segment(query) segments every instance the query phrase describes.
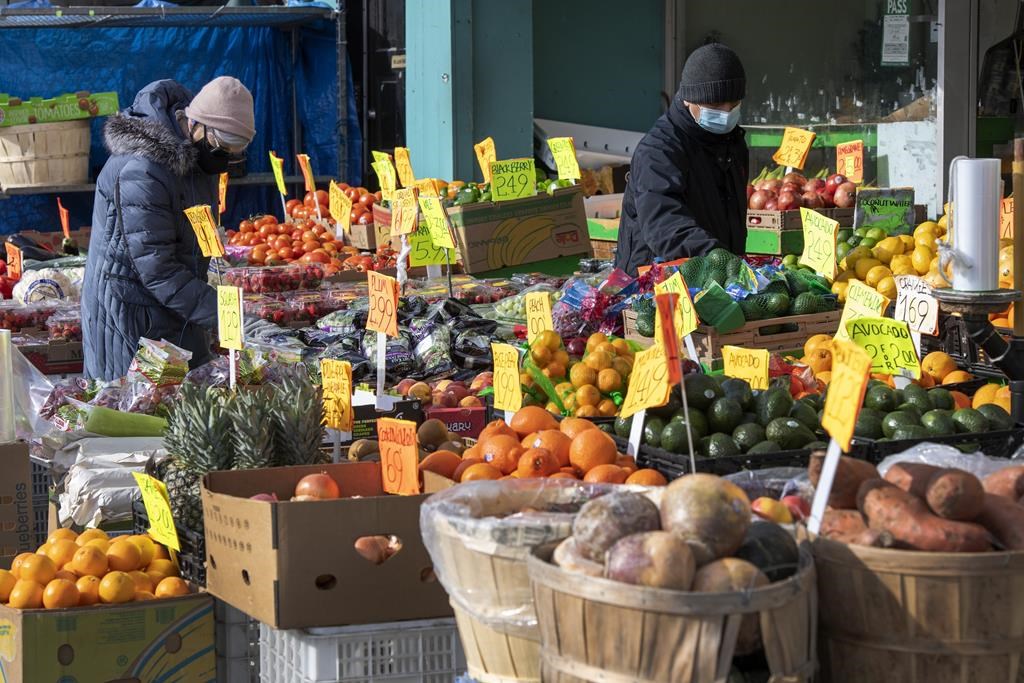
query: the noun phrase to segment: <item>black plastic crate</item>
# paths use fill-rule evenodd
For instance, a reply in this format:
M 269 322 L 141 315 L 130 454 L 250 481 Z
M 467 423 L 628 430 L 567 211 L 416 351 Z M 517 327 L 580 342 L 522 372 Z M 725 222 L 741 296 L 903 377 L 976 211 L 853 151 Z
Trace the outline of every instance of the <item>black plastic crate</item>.
M 200 587 L 205 587 L 206 572 L 205 565 L 205 538 L 202 534 L 186 528 L 176 523 L 175 527 L 181 548 L 177 555 L 180 573 L 182 578 Z M 133 532 L 140 535 L 148 533 L 149 525 L 148 516 L 141 498 L 135 498 L 132 505 Z
M 1000 430 L 981 433 L 970 433 L 894 441 L 879 441 L 859 440 L 856 446 L 868 450 L 868 459 L 877 464 L 887 457 L 904 451 L 919 444 L 928 442 L 956 447 L 968 453 L 981 452 L 991 457 L 1000 458 L 1011 458 L 1024 443 L 1024 426 L 1007 430 Z

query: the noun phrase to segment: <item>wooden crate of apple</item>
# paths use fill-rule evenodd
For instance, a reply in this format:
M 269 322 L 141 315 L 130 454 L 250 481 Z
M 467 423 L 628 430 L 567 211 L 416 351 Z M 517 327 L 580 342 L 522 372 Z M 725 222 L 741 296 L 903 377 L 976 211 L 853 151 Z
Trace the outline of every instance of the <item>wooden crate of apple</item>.
M 616 416 L 627 388 L 634 360 L 634 349 L 625 339 L 613 339 L 602 333 L 595 333 L 585 340 L 575 339 L 564 345 L 560 336 L 551 330 L 539 334 L 529 348 L 529 358 L 551 382 L 565 410 L 561 410 L 555 401 L 541 390 L 535 378 L 527 370 L 520 374 L 524 393 L 524 403 L 528 405 L 542 405 L 552 413 L 587 418 Z
M 401 381 L 396 385 L 395 389 L 402 397 L 415 399 L 419 400 L 424 408 L 432 406 L 446 408 L 465 407 L 470 408 L 483 406 L 483 402 L 478 396 L 483 390 L 492 386 L 493 380 L 493 371 L 484 371 L 475 376 L 468 385 L 464 381 L 447 379 L 430 382 L 408 378 Z

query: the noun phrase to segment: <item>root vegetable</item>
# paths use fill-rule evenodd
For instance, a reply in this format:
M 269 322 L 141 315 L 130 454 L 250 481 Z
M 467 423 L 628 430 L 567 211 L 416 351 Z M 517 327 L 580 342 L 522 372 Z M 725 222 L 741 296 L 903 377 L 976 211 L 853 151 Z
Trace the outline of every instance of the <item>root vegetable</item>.
M 874 465 L 865 461 L 846 456 L 841 456 L 839 461 L 828 502 L 829 507 L 840 509 L 857 509 L 857 493 L 862 482 L 879 477 L 879 473 Z M 812 484 L 817 487 L 824 461 L 824 453 L 812 454 L 808 467 L 808 474 Z
M 822 536 L 848 544 L 887 548 L 892 546 L 894 541 L 890 533 L 874 529 L 869 529 L 861 513 L 856 510 L 843 510 L 827 509 L 825 513 L 820 531 Z
M 684 540 L 671 533 L 663 531 L 653 531 L 630 535 L 621 539 L 607 552 L 605 571 L 606 578 L 631 584 L 685 591 L 690 588 L 696 568 L 696 564 L 690 547 Z
M 984 492 L 980 481 L 969 472 L 952 468 L 942 468 L 920 463 L 899 463 L 889 468 L 884 479 L 914 496 L 925 499 L 934 514 L 944 518 L 959 521 L 973 521 L 981 511 Z
M 976 520 L 990 531 L 1004 548 L 1008 550 L 1024 550 L 1024 506 L 1017 504 L 1006 498 L 992 494 L 986 494 L 981 513 Z
M 889 468 L 884 479 L 905 491 L 923 499 L 926 495 L 929 480 L 944 469 L 936 466 L 920 463 L 912 463 L 906 462 L 896 464 Z
M 1024 497 L 1024 464 L 1005 468 L 987 476 L 982 483 L 984 489 L 987 493 L 1009 499 L 1015 502 L 1021 501 Z

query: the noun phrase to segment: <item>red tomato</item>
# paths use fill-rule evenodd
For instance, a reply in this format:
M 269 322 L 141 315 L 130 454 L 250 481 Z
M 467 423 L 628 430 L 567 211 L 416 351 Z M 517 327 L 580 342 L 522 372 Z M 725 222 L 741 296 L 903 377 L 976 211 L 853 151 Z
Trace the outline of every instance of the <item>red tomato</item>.
M 357 191 L 360 197 L 368 193 L 368 190 L 364 187 L 359 187 L 358 186 Z
M 286 247 L 278 250 L 277 253 L 278 258 L 286 261 L 290 260 L 295 257 L 294 251 L 290 248 Z
M 374 194 L 368 193 L 359 198 L 359 203 L 368 209 L 370 209 L 376 202 L 376 198 Z
M 346 189 L 345 193 L 348 198 L 353 201 L 353 203 L 357 201 L 360 195 L 358 189 L 350 187 L 350 188 Z
M 294 199 L 288 199 L 285 205 L 286 211 L 290 213 L 294 207 L 303 204 L 300 200 L 292 198 Z
M 316 224 L 310 229 L 314 234 L 319 237 L 327 232 L 326 228 L 322 225 Z
M 373 193 L 375 197 L 376 201 L 376 203 L 380 203 L 383 200 L 381 191 L 376 191 L 378 192 Z
M 359 216 L 357 222 L 360 225 L 371 225 L 375 222 L 371 213 L 364 213 Z
M 296 229 L 291 230 L 293 231 L 290 234 L 292 241 L 301 241 L 301 239 L 303 232 L 301 229 Z
M 320 249 L 320 243 L 316 240 L 304 242 L 301 246 L 303 253 L 310 253 L 316 250 Z
M 344 182 L 340 182 L 342 183 L 338 183 L 339 188 L 343 190 L 345 190 L 349 189 L 350 185 Z
M 282 223 L 277 225 L 277 235 L 289 235 L 293 229 L 290 224 Z
M 295 206 L 291 211 L 290 214 L 293 219 L 306 219 L 308 216 L 308 210 L 305 206 L 300 204 Z

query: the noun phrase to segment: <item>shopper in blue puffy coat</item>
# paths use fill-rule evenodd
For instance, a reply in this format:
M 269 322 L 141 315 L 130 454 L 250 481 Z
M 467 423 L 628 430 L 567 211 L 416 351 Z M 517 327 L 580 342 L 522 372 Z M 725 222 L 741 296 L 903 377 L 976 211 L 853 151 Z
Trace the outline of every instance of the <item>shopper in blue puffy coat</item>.
M 192 367 L 210 360 L 211 335 L 216 329 L 216 291 L 206 282 L 208 259 L 203 257 L 184 209 L 203 204 L 217 207 L 217 176 L 226 170 L 230 155 L 242 152 L 255 136 L 252 94 L 236 78 L 220 77 L 209 82 L 194 98 L 186 88 L 171 79 L 153 82 L 140 91 L 131 107 L 108 120 L 104 128 L 105 142 L 111 154 L 97 180 L 91 237 L 82 296 L 82 319 L 86 377 L 109 380 L 125 375 L 141 338 L 165 339 L 192 352 Z

